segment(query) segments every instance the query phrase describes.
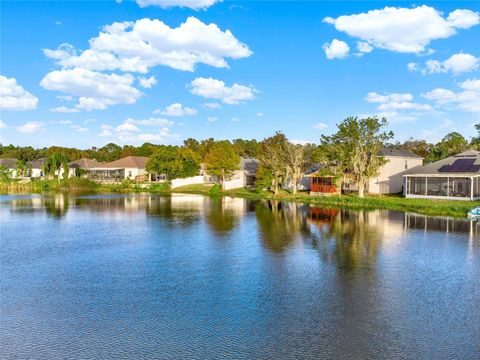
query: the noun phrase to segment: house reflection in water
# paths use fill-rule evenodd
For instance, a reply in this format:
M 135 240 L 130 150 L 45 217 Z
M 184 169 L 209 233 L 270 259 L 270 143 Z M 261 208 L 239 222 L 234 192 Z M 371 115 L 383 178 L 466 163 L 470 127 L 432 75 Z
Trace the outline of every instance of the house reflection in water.
M 464 219 L 460 219 L 445 217 L 431 217 L 417 214 L 405 213 L 405 230 L 411 229 L 422 230 L 426 232 L 436 231 L 444 233 L 467 233 L 473 238 L 480 239 L 480 223 L 476 221 Z

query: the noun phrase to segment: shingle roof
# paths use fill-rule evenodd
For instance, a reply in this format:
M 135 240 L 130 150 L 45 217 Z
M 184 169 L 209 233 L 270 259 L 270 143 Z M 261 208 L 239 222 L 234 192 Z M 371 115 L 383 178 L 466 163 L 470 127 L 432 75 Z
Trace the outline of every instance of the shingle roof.
M 457 160 L 462 160 L 467 159 L 476 160 L 472 163 L 475 165 L 480 165 L 480 151 L 469 150 L 464 152 L 463 152 L 444 159 L 421 166 L 414 167 L 403 172 L 402 175 L 432 175 L 453 176 L 451 175 L 460 176 L 465 176 L 480 175 L 480 169 L 476 171 L 471 171 L 467 172 L 463 171 L 456 172 L 450 171 L 439 171 L 442 167 L 451 165 Z
M 0 158 L 0 165 L 5 167 L 9 169 L 15 169 L 16 167 L 17 159 L 11 158 Z
M 98 162 L 95 160 L 83 158 L 71 162 L 69 163 L 69 167 L 74 168 L 78 168 L 87 169 L 101 166 L 104 164 L 99 162 Z
M 384 147 L 380 150 L 379 155 L 385 157 L 400 157 L 417 158 L 421 159 L 422 157 L 419 156 L 410 151 L 410 150 L 398 148 L 392 148 Z
M 118 160 L 96 166 L 96 167 L 107 168 L 139 168 L 144 169 L 149 158 L 147 157 L 131 156 L 129 156 Z
M 34 169 L 36 168 L 40 169 L 44 167 L 43 166 L 45 161 L 45 159 L 36 159 L 38 160 L 33 160 L 26 163 L 29 165 Z

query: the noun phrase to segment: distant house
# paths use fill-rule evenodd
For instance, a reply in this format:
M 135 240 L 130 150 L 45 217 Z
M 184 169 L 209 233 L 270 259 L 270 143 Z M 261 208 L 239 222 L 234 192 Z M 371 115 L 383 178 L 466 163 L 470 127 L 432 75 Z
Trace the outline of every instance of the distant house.
M 147 175 L 146 168 L 146 164 L 149 159 L 148 157 L 129 156 L 124 158 L 97 166 L 86 169 L 88 178 L 96 181 L 109 182 L 120 182 L 128 179 L 133 180 L 143 180 Z
M 29 176 L 32 178 L 40 178 L 44 176 L 44 165 L 45 159 L 39 159 L 27 162 L 30 168 L 29 172 Z
M 2 166 L 6 168 L 9 171 L 11 178 L 15 178 L 17 177 L 17 173 L 16 168 L 17 159 L 11 158 L 0 158 L 0 166 Z
M 70 162 L 68 165 L 69 171 L 68 176 L 69 178 L 82 176 L 82 172 L 84 171 L 86 176 L 86 174 L 87 170 L 98 167 L 102 167 L 103 163 L 98 162 L 95 160 L 83 158 Z
M 404 185 L 404 195 L 408 198 L 423 198 L 446 199 L 473 200 L 480 199 L 480 151 L 470 150 L 423 166 L 419 166 L 408 170 L 403 173 Z
M 423 164 L 423 158 L 407 150 L 383 147 L 380 151 L 378 155 L 384 158 L 386 162 L 379 170 L 378 175 L 370 179 L 365 185 L 365 192 L 373 194 L 386 194 L 401 193 L 403 186 L 403 173 L 404 171 Z M 324 195 L 335 194 L 340 192 L 335 183 L 333 176 L 323 175 L 318 172 L 314 172 L 308 175 L 310 182 L 310 193 L 313 195 Z M 350 191 L 358 191 L 358 187 L 357 183 L 347 182 L 343 184 L 343 190 Z

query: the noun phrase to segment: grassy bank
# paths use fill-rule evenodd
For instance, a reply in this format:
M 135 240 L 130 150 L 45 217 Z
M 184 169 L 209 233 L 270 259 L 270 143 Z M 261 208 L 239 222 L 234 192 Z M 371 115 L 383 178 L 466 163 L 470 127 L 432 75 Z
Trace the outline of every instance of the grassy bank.
M 409 199 L 396 195 L 386 195 L 380 196 L 368 195 L 364 198 L 360 198 L 355 194 L 327 197 L 311 196 L 304 192 L 293 195 L 287 192 L 283 192 L 276 196 L 268 192 L 259 190 L 239 189 L 221 192 L 219 188 L 203 185 L 191 185 L 191 186 L 175 189 L 175 192 L 220 196 L 228 196 L 245 198 L 255 200 L 267 199 L 271 200 L 292 201 L 311 204 L 321 207 L 328 207 L 358 209 L 386 209 L 407 212 L 413 212 L 428 215 L 442 216 L 465 217 L 467 212 L 474 206 L 480 206 L 480 201 L 435 200 L 427 199 Z
M 127 182 L 119 184 L 101 184 L 85 179 L 68 179 L 59 182 L 55 180 L 39 181 L 34 181 L 27 183 L 14 182 L 0 183 L 0 192 L 6 194 L 21 194 L 59 192 L 76 194 L 97 193 L 133 193 L 148 192 L 157 194 L 180 193 L 196 194 L 212 196 L 227 196 L 258 200 L 266 199 L 271 200 L 292 201 L 312 204 L 321 207 L 328 207 L 358 209 L 386 209 L 430 215 L 442 216 L 465 217 L 466 213 L 474 206 L 480 206 L 480 201 L 456 201 L 421 199 L 408 199 L 395 195 L 378 196 L 368 195 L 362 199 L 355 195 L 347 195 L 327 197 L 314 197 L 303 191 L 295 195 L 286 192 L 282 192 L 276 196 L 268 192 L 260 190 L 239 189 L 226 191 L 221 191 L 220 186 L 203 184 L 183 186 L 173 191 L 169 190 L 167 184 L 155 184 L 139 185 Z

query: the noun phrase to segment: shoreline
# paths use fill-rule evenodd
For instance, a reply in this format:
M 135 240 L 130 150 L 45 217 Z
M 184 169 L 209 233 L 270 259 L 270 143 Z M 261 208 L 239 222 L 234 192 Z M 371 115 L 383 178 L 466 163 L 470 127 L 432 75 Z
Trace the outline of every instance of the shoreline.
M 300 192 L 294 195 L 284 191 L 277 195 L 261 190 L 244 188 L 225 191 L 221 191 L 219 186 L 211 184 L 191 185 L 173 189 L 169 189 L 167 184 L 152 184 L 148 186 L 127 183 L 117 184 L 100 184 L 84 179 L 70 179 L 59 182 L 55 180 L 39 181 L 28 183 L 0 183 L 0 194 L 4 195 L 25 194 L 40 194 L 57 193 L 78 195 L 83 194 L 116 194 L 123 194 L 148 193 L 162 195 L 176 193 L 201 195 L 213 197 L 222 197 L 226 196 L 254 200 L 263 200 L 286 201 L 309 204 L 322 207 L 345 208 L 356 210 L 372 210 L 379 209 L 418 213 L 423 215 L 438 216 L 449 216 L 459 218 L 465 218 L 468 211 L 475 206 L 480 206 L 480 201 L 445 200 L 423 199 L 407 199 L 398 195 L 366 195 L 365 198 L 360 198 L 354 194 L 346 194 L 339 196 L 324 197 L 318 196 L 311 196 L 305 192 Z

